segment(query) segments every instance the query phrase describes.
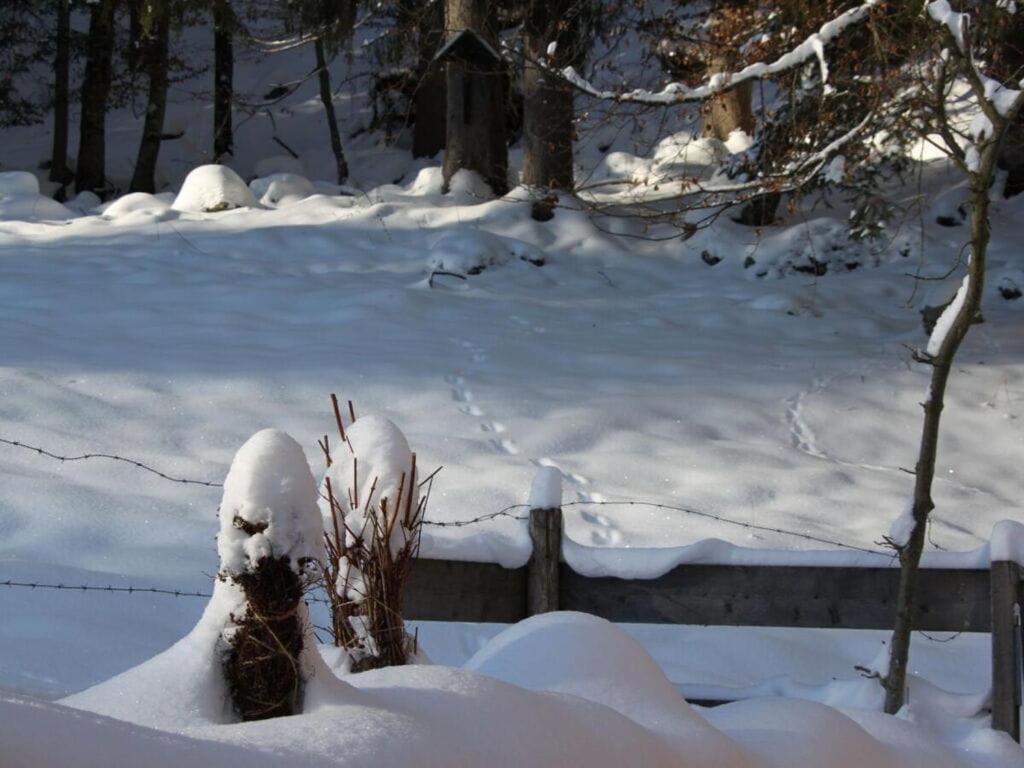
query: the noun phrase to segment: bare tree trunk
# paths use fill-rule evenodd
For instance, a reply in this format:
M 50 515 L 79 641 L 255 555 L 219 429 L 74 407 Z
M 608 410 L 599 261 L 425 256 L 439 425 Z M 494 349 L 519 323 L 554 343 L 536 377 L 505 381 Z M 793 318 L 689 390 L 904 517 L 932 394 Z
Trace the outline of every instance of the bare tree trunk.
M 57 20 L 55 42 L 54 79 L 54 125 L 51 164 L 49 175 L 50 180 L 64 184 L 73 178 L 67 164 L 67 148 L 69 132 L 69 83 L 70 53 L 70 0 L 57 0 Z
M 496 194 L 501 195 L 508 191 L 507 171 L 508 163 L 506 136 L 504 87 L 502 72 L 496 69 L 477 70 L 461 60 L 447 63 L 447 138 L 443 172 L 446 190 L 456 171 L 463 169 L 478 172 Z M 494 17 L 496 9 L 493 0 L 447 0 L 445 26 L 446 40 L 466 29 L 476 32 L 497 51 L 497 41 Z
M 550 74 L 539 62 L 551 42 L 557 43 L 552 57 L 558 64 L 567 63 L 577 54 L 578 19 L 573 13 L 574 0 L 533 0 L 528 4 L 525 28 L 525 44 L 526 52 L 523 75 L 523 138 L 524 158 L 522 181 L 526 185 L 551 189 L 571 190 L 574 184 L 573 155 L 574 112 L 573 89 L 564 79 Z
M 214 40 L 214 156 L 217 163 L 233 153 L 232 105 L 233 101 L 233 40 L 235 25 L 235 19 L 230 0 L 213 0 Z
M 412 152 L 414 157 L 432 157 L 446 147 L 446 74 L 443 67 L 432 61 L 444 38 L 444 7 L 436 1 L 420 11 L 419 21 L 417 74 L 418 80 L 415 96 L 415 120 L 413 126 Z
M 152 25 L 145 43 L 146 51 L 143 59 L 148 70 L 148 101 L 142 136 L 130 190 L 151 193 L 155 192 L 155 170 L 162 139 L 167 99 L 168 77 L 168 56 L 170 17 L 169 0 L 149 0 Z
M 912 506 L 913 528 L 908 540 L 898 544 L 901 569 L 896 618 L 890 649 L 889 670 L 881 682 L 886 694 L 884 711 L 893 715 L 903 706 L 911 634 L 916 622 L 916 599 L 920 560 L 924 546 L 928 518 L 934 507 L 932 492 L 939 438 L 939 428 L 947 384 L 955 356 L 981 305 L 984 284 L 986 255 L 990 235 L 988 193 L 999 153 L 998 141 L 984 148 L 978 170 L 970 175 L 971 227 L 971 255 L 968 269 L 966 295 L 937 353 L 926 361 L 933 365 L 929 394 L 924 405 L 924 420 L 918 458 L 915 468 L 915 482 Z
M 328 124 L 332 149 L 335 159 L 337 184 L 343 184 L 348 176 L 348 168 L 341 140 L 334 107 L 329 73 L 322 39 L 316 38 L 314 45 L 321 100 L 323 104 Z
M 75 185 L 77 191 L 103 191 L 106 185 L 105 170 L 105 120 L 112 73 L 112 55 L 114 44 L 114 12 L 115 0 L 101 0 L 91 6 L 90 20 L 87 45 L 87 60 L 81 92 L 81 114 L 78 158 Z
M 753 136 L 755 121 L 752 108 L 752 81 L 747 81 L 729 90 L 714 96 L 705 103 L 702 108 L 704 123 L 703 135 L 725 141 L 734 130 L 742 130 Z M 708 59 L 707 76 L 730 71 L 735 62 L 734 58 L 726 52 L 718 50 Z

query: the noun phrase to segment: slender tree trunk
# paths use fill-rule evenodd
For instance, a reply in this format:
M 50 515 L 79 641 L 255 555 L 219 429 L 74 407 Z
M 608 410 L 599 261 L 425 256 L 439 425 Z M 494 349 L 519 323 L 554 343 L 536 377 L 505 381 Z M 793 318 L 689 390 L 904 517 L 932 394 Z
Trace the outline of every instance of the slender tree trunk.
M 214 40 L 214 158 L 218 162 L 233 153 L 232 105 L 233 101 L 233 70 L 234 66 L 233 43 L 235 19 L 230 0 L 213 0 Z
M 57 20 L 55 42 L 56 47 L 54 65 L 54 122 L 51 164 L 49 176 L 50 180 L 64 184 L 74 178 L 68 169 L 67 152 L 69 129 L 69 83 L 70 53 L 70 0 L 57 0 L 56 7 Z
M 573 161 L 574 105 L 572 88 L 564 79 L 550 74 L 539 62 L 546 54 L 549 43 L 555 42 L 556 46 L 551 56 L 552 65 L 559 66 L 575 57 L 577 46 L 578 20 L 573 13 L 574 0 L 532 0 L 528 6 L 525 33 L 526 54 L 523 75 L 523 137 L 524 159 L 522 180 L 525 185 L 550 189 L 571 190 L 574 182 Z
M 105 172 L 105 120 L 112 73 L 112 55 L 114 44 L 114 12 L 115 0 L 101 0 L 91 6 L 87 48 L 87 60 L 81 92 L 81 110 L 80 133 L 75 190 L 103 191 L 106 185 Z
M 471 68 L 466 62 L 450 61 L 447 65 L 447 137 L 443 173 L 446 189 L 457 171 L 464 169 L 479 173 L 495 194 L 501 195 L 508 191 L 507 169 L 508 165 L 505 116 L 505 91 L 502 72 L 496 69 L 484 71 Z M 445 26 L 446 40 L 465 29 L 473 30 L 497 50 L 494 0 L 447 0 Z
M 148 38 L 145 43 L 147 49 L 144 58 L 148 71 L 148 101 L 142 136 L 130 190 L 153 193 L 155 189 L 155 170 L 162 139 L 168 87 L 168 56 L 170 17 L 169 0 L 149 0 L 152 23 Z
M 327 65 L 323 41 L 317 37 L 314 45 L 321 100 L 323 104 L 328 124 L 332 149 L 335 159 L 337 183 L 340 184 L 344 183 L 348 176 L 348 168 L 341 140 L 333 102 L 329 71 Z
M 413 126 L 412 152 L 414 157 L 432 157 L 446 147 L 446 74 L 443 67 L 433 62 L 433 58 L 442 44 L 444 37 L 444 8 L 440 2 L 435 2 L 424 8 L 418 8 L 420 25 L 418 39 L 417 87 L 414 98 L 415 104 L 415 120 Z
M 946 389 L 955 356 L 980 308 L 984 285 L 986 254 L 990 236 L 988 193 L 999 152 L 997 142 L 983 149 L 979 168 L 970 178 L 971 224 L 971 252 L 964 300 L 936 354 L 928 361 L 933 366 L 928 398 L 924 404 L 924 420 L 918 458 L 915 468 L 915 482 L 912 506 L 913 529 L 906 543 L 898 542 L 901 569 L 896 618 L 890 649 L 889 669 L 882 682 L 885 693 L 885 712 L 895 714 L 904 703 L 910 640 L 917 617 L 916 597 L 920 562 L 924 546 L 928 518 L 934 507 L 932 491 L 938 447 L 940 422 Z

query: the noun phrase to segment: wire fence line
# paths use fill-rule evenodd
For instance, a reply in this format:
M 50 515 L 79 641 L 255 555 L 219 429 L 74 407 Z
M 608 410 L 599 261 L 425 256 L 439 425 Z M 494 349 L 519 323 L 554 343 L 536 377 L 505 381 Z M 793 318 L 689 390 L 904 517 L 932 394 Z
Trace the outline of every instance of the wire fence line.
M 874 555 L 894 556 L 893 550 L 886 551 L 849 544 L 841 541 L 780 527 L 762 525 L 696 509 L 663 503 L 639 500 L 595 501 L 578 500 L 561 504 L 563 508 L 582 506 L 615 506 L 651 508 L 699 517 L 740 528 L 785 536 L 827 546 Z M 222 488 L 224 483 L 173 476 L 136 459 L 115 454 L 103 453 L 86 453 L 75 455 L 61 455 L 41 447 L 0 436 L 0 444 L 20 449 L 64 463 L 98 459 L 119 462 L 152 474 L 170 482 L 216 488 Z M 513 504 L 495 512 L 487 513 L 466 520 L 423 520 L 423 525 L 438 528 L 452 528 L 469 526 L 504 518 L 520 521 L 528 520 L 529 514 L 518 514 L 517 510 L 529 510 L 528 504 Z M 13 586 L 9 583 L 0 582 L 0 585 Z M 108 591 L 118 591 L 112 588 Z

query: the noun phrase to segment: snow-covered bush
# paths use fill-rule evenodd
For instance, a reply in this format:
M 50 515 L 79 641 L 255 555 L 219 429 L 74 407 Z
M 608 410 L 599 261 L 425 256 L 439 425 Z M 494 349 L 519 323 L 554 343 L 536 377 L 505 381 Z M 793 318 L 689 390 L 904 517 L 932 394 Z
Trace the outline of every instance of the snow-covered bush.
M 250 190 L 263 206 L 276 206 L 285 205 L 308 197 L 316 193 L 314 186 L 306 177 L 297 174 L 287 173 L 278 173 L 255 179 L 249 184 Z
M 0 172 L 0 221 L 65 220 L 74 218 L 76 214 L 64 205 L 48 197 L 41 195 L 38 181 L 34 174 L 21 171 L 12 171 L 8 172 Z
M 238 174 L 226 166 L 213 164 L 197 167 L 188 174 L 172 206 L 174 210 L 186 212 L 214 212 L 243 207 L 255 207 L 256 200 L 249 188 Z
M 310 648 L 302 597 L 311 565 L 323 558 L 322 535 L 315 482 L 301 447 L 286 433 L 268 429 L 257 433 L 245 443 L 234 458 L 224 485 L 217 550 L 222 561 L 218 579 L 235 590 L 239 602 L 222 632 L 225 677 L 236 711 L 243 721 L 290 715 L 301 711 L 304 676 L 303 651 L 316 654 L 315 646 Z
M 332 626 L 335 644 L 347 650 L 351 670 L 358 670 L 406 664 L 413 650 L 402 620 L 402 589 L 412 560 L 418 551 L 426 497 L 420 497 L 415 455 L 399 428 L 383 416 L 369 415 L 353 421 L 346 429 L 336 406 L 335 413 L 341 441 L 331 452 L 325 440 L 323 444 L 328 464 L 319 500 L 326 530 L 327 561 L 324 568 L 326 587 L 332 607 Z
M 458 228 L 443 233 L 431 244 L 428 268 L 433 272 L 441 271 L 465 275 L 476 275 L 491 267 L 501 266 L 517 259 L 535 266 L 542 266 L 546 261 L 545 254 L 537 247 L 525 242 L 499 236 L 479 229 Z
M 147 216 L 161 216 L 169 210 L 173 201 L 166 200 L 166 194 L 155 195 L 143 192 L 135 192 L 122 196 L 100 208 L 103 217 L 112 220 L 122 219 L 130 216 L 133 218 Z

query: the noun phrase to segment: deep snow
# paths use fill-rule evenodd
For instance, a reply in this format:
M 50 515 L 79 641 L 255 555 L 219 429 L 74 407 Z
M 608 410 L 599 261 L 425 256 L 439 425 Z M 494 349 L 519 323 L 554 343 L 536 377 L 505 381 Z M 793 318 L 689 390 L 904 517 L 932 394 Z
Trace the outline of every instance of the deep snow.
M 372 131 L 346 141 L 354 187 L 341 189 L 323 174 L 332 164 L 313 82 L 283 106 L 245 118 L 232 165 L 244 181 L 210 170 L 244 208 L 205 214 L 175 197 L 187 172 L 210 161 L 209 110 L 186 86 L 173 93 L 167 129 L 187 132 L 162 150 L 158 195 L 128 195 L 102 205 L 87 195 L 56 204 L 26 175 L 0 179 L 0 435 L 66 453 L 122 452 L 175 475 L 221 481 L 236 448 L 254 431 L 273 424 L 296 436 L 314 468 L 322 463 L 315 440 L 334 430 L 327 393 L 355 400 L 358 411 L 386 414 L 410 437 L 423 475 L 442 465 L 426 517 L 439 521 L 465 520 L 525 502 L 539 467 L 558 474 L 566 507 L 566 559 L 581 572 L 650 577 L 681 561 L 876 564 L 888 556 L 821 550 L 822 544 L 661 509 L 586 504 L 640 498 L 874 549 L 908 499 L 927 375 L 904 347 L 927 345 L 918 311 L 952 297 L 960 276 L 918 283 L 912 275 L 944 276 L 966 240 L 962 184 L 938 162 L 924 168 L 919 211 L 874 247 L 847 242 L 842 208 L 790 212 L 780 225 L 753 232 L 723 218 L 687 240 L 647 241 L 637 236 L 666 234 L 627 217 L 592 219 L 565 200 L 551 223 L 534 222 L 520 189 L 501 201 L 482 202 L 478 180 L 463 174 L 443 197 L 437 159 L 411 162 L 402 143 L 386 148 Z M 118 463 L 61 463 L 0 445 L 0 579 L 208 590 L 218 562 L 212 536 L 219 490 L 173 484 Z M 1021 518 L 1023 302 L 1003 300 L 1000 285 L 1024 285 L 1016 226 L 1024 212 L 1021 199 L 995 204 L 984 324 L 972 328 L 948 393 L 927 561 L 980 568 L 997 552 L 1020 553 L 1018 531 L 1006 527 L 986 546 L 996 521 Z M 80 691 L 165 650 L 195 625 L 203 606 L 197 598 L 26 590 L 0 587 L 0 685 L 52 697 Z M 876 706 L 877 687 L 852 668 L 878 659 L 886 635 L 876 632 L 630 627 L 675 685 L 691 697 L 786 695 L 842 706 Z M 623 135 L 600 105 L 580 128 L 580 177 L 588 183 L 628 180 L 647 195 L 668 177 L 713 174 L 716 162 L 745 144 L 688 139 L 692 115 L 672 115 Z M 864 739 L 843 717 L 909 745 L 919 738 L 887 719 L 774 703 L 728 707 L 708 718 L 756 754 L 775 753 L 787 722 L 807 722 L 800 738 L 835 727 L 853 741 L 825 743 L 833 751 Z M 5 694 L 0 728 L 37 735 L 58 763 L 75 742 L 44 739 L 58 727 L 125 736 L 106 740 L 115 751 L 125 743 L 258 764 L 251 754 L 155 734 Z M 989 684 L 987 637 L 965 635 L 941 642 L 914 637 L 912 690 L 934 684 L 961 694 L 950 706 L 962 720 Z M 426 527 L 422 553 L 522 564 L 530 547 L 522 521 L 503 518 L 463 528 Z M 491 686 L 466 673 L 433 670 L 368 680 L 414 723 L 444 691 Z M 459 666 L 500 628 L 420 625 L 420 640 L 434 660 Z M 307 72 L 306 53 L 262 58 L 241 50 L 235 87 L 247 94 Z M 45 130 L 7 130 L 0 145 L 0 169 L 32 169 L 48 150 Z M 111 114 L 111 176 L 129 177 L 139 120 L 127 109 Z M 341 119 L 350 131 L 364 123 L 369 107 L 349 89 L 338 96 Z M 971 727 L 962 746 L 999 737 Z M 931 711 L 950 740 L 961 729 Z M 280 157 L 277 134 L 301 156 Z M 536 701 L 517 692 L 509 695 L 529 710 Z M 591 198 L 615 199 L 602 187 Z

